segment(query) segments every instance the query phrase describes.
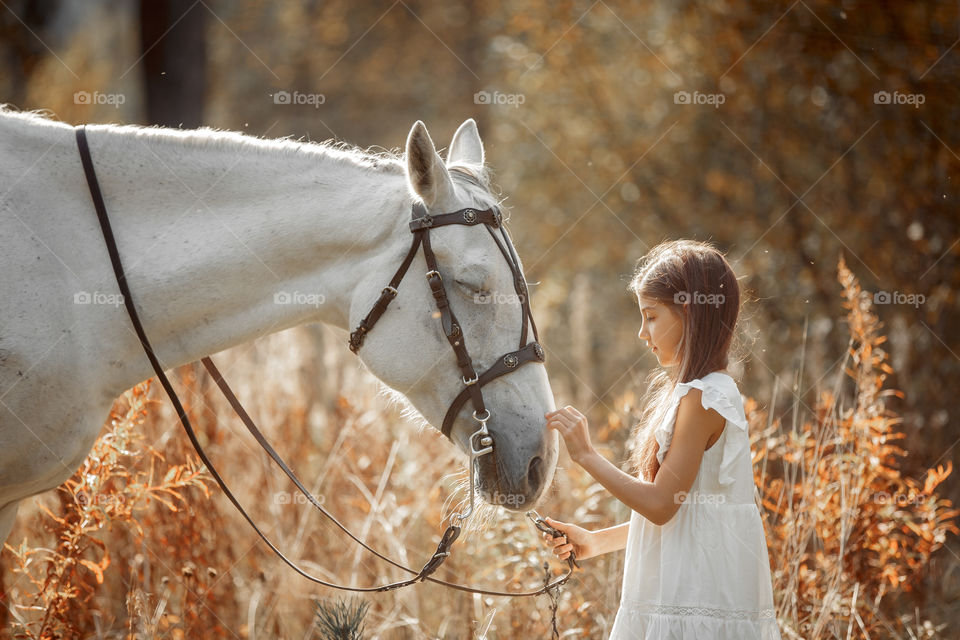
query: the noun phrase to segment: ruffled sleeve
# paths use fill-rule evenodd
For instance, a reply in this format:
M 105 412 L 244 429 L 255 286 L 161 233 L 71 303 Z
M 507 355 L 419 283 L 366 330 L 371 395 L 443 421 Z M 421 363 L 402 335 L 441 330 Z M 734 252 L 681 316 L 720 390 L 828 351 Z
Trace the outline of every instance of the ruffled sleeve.
M 714 377 L 707 376 L 703 379 L 696 379 L 686 383 L 678 383 L 671 398 L 671 405 L 664 418 L 654 432 L 654 436 L 659 446 L 656 458 L 661 465 L 671 442 L 680 399 L 693 387 L 701 390 L 701 404 L 706 409 L 714 409 L 738 432 L 747 433 L 747 421 L 739 391 L 731 379 L 718 380 Z M 734 481 L 733 472 L 736 458 L 743 449 L 742 439 L 727 431 L 719 469 L 719 485 L 729 485 Z

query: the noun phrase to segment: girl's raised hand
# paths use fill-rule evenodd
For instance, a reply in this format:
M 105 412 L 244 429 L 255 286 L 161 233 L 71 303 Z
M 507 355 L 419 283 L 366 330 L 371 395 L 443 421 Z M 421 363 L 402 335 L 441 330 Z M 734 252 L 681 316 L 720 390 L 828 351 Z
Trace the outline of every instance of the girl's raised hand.
M 569 453 L 574 462 L 578 462 L 594 451 L 590 440 L 588 423 L 586 417 L 572 406 L 568 405 L 560 409 L 545 413 L 548 428 L 554 429 L 560 433 L 566 444 Z

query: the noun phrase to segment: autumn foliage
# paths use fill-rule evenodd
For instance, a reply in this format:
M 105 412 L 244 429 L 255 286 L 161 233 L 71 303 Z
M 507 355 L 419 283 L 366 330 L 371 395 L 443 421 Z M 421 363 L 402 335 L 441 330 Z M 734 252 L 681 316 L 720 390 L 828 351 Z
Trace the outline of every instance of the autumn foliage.
M 212 479 L 194 456 L 166 404 L 152 395 L 149 380 L 119 398 L 99 440 L 79 471 L 58 490 L 26 504 L 2 556 L 7 634 L 31 639 L 78 637 L 174 638 L 287 637 L 314 628 L 332 629 L 338 619 L 375 637 L 510 638 L 551 637 L 554 606 L 559 630 L 577 637 L 605 638 L 618 602 L 623 554 L 611 554 L 588 561 L 556 598 L 499 599 L 450 593 L 433 584 L 371 597 L 349 610 L 342 603 L 319 607 L 340 595 L 298 578 L 264 549 L 218 491 L 211 495 Z M 889 399 L 903 395 L 885 384 L 892 371 L 873 304 L 841 257 L 837 268 L 850 340 L 842 375 L 808 404 L 799 389 L 788 412 L 747 397 L 758 499 L 765 522 L 779 619 L 784 638 L 939 638 L 937 624 L 917 617 L 914 606 L 922 610 L 931 557 L 957 529 L 953 521 L 957 513 L 935 490 L 952 473 L 952 462 L 930 468 L 919 481 L 903 475 L 898 466 L 909 453 Z M 369 393 L 370 379 L 348 377 L 354 367 L 327 354 L 326 374 L 342 377 L 340 390 L 330 399 L 309 386 L 315 372 L 308 369 L 299 385 L 277 368 L 268 382 L 256 366 L 230 375 L 260 390 L 262 424 L 298 468 L 310 471 L 328 507 L 365 538 L 410 566 L 429 553 L 453 490 L 443 483 L 462 462 L 435 433 L 413 435 L 410 425 L 391 419 L 381 397 Z M 187 366 L 177 372 L 189 413 L 223 470 L 269 533 L 311 569 L 336 581 L 368 584 L 400 578 L 350 547 L 327 524 L 312 520 L 303 503 L 227 425 L 229 413 L 198 368 Z M 485 513 L 482 524 L 456 544 L 444 577 L 483 587 L 534 588 L 543 578 L 544 554 L 533 531 L 521 518 Z M 561 469 L 545 512 L 573 514 L 593 529 L 625 520 L 620 505 L 573 465 Z M 594 431 L 600 449 L 615 456 L 617 438 L 628 424 L 635 392 L 628 390 Z M 294 330 L 257 341 L 265 354 L 299 367 L 296 345 L 311 342 Z M 558 576 L 563 567 L 553 562 L 546 576 Z M 311 433 L 309 446 L 289 446 Z
M 857 637 L 909 637 L 904 627 L 916 621 L 911 607 L 907 616 L 891 616 L 880 603 L 901 591 L 914 591 L 922 585 L 931 555 L 944 544 L 947 534 L 959 532 L 952 519 L 959 513 L 933 491 L 952 472 L 952 462 L 929 469 L 921 482 L 900 474 L 898 460 L 910 452 L 902 447 L 901 419 L 888 408 L 888 399 L 903 393 L 885 387 L 885 380 L 894 373 L 882 345 L 886 342 L 868 292 L 863 291 L 841 256 L 837 267 L 850 337 L 844 376 L 835 388 L 821 391 L 803 421 L 784 426 L 751 401 L 748 409 L 753 437 L 755 474 L 767 518 L 769 548 L 780 601 L 780 619 L 790 627 L 792 638 L 842 637 L 851 625 Z M 934 637 L 921 625 L 913 637 Z

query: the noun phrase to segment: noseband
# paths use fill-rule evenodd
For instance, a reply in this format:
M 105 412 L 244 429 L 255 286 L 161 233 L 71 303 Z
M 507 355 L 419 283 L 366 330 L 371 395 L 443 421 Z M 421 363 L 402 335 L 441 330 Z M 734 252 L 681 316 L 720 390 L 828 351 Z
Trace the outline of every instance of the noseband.
M 481 375 L 476 375 L 462 338 L 461 331 L 448 301 L 429 241 L 429 228 L 451 223 L 474 224 L 480 221 L 499 226 L 501 222 L 498 210 L 479 211 L 467 209 L 430 218 L 421 205 L 414 205 L 414 219 L 410 224 L 415 237 L 410 252 L 374 307 L 351 337 L 350 348 L 357 354 L 364 337 L 389 304 L 421 241 L 430 271 L 427 277 L 442 315 L 444 330 L 454 349 L 467 387 L 454 401 L 444 421 L 443 433 L 448 437 L 457 412 L 470 393 L 476 408 L 473 414 L 481 426 L 470 438 L 470 508 L 468 512 L 454 514 L 433 555 L 419 571 L 394 561 L 363 542 L 326 510 L 286 464 L 258 429 L 209 357 L 201 358 L 202 362 L 249 432 L 316 509 L 355 541 L 377 557 L 402 570 L 416 575 L 409 579 L 374 587 L 345 586 L 326 581 L 307 572 L 283 554 L 259 528 L 231 491 L 203 449 L 184 409 L 149 342 L 134 304 L 96 175 L 83 125 L 75 129 L 77 145 L 85 176 L 114 272 L 126 308 L 138 338 L 160 382 L 173 404 L 186 433 L 198 455 L 225 495 L 259 536 L 280 559 L 300 575 L 315 583 L 339 590 L 366 592 L 388 591 L 427 580 L 464 592 L 500 596 L 534 596 L 548 592 L 566 582 L 574 571 L 573 553 L 568 556 L 569 569 L 564 576 L 536 591 L 509 592 L 480 589 L 446 581 L 431 576 L 450 554 L 449 550 L 462 529 L 452 521 L 462 522 L 472 513 L 474 503 L 473 464 L 476 457 L 492 451 L 493 441 L 486 428 L 490 413 L 484 408 L 480 387 L 491 380 L 515 369 L 522 363 L 534 360 L 543 361 L 543 350 L 536 341 L 526 346 L 526 320 L 528 316 L 536 339 L 536 330 L 527 301 L 523 298 L 524 324 L 521 334 L 521 349 L 506 355 Z M 527 290 L 516 261 L 511 259 L 497 241 L 513 272 L 518 293 Z M 501 226 L 501 232 L 515 257 L 509 239 Z M 476 449 L 473 440 L 477 435 L 482 449 Z

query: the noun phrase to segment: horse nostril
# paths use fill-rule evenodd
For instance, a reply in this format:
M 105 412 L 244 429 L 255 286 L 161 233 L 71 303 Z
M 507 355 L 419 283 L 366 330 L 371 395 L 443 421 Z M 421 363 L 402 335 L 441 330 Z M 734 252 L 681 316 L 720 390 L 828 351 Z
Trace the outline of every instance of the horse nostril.
M 536 492 L 540 487 L 542 479 L 542 458 L 539 456 L 535 456 L 530 463 L 527 477 L 528 485 L 531 491 Z

